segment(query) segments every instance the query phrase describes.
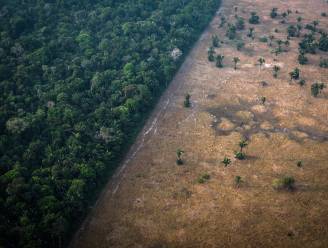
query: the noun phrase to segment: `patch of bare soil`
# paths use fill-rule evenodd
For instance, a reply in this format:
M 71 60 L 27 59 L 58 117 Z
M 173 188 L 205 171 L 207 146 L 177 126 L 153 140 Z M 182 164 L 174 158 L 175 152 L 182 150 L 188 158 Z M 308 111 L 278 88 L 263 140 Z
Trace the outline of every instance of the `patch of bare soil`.
M 328 4 L 323 0 L 266 1 L 262 0 L 225 0 L 213 21 L 197 43 L 159 103 L 124 162 L 111 180 L 71 245 L 78 248 L 111 247 L 138 247 L 142 248 L 155 247 L 328 247 L 328 99 L 324 97 L 315 98 L 310 95 L 310 84 L 316 81 L 328 82 L 328 71 L 318 66 L 319 57 L 328 57 L 322 51 L 311 56 L 309 65 L 299 65 L 297 61 L 299 38 L 291 38 L 288 52 L 275 55 L 267 44 L 259 41 L 259 37 L 272 35 L 285 40 L 288 25 L 297 23 L 297 17 L 302 16 L 304 25 L 318 19 L 320 23 L 319 27 L 327 32 L 328 18 L 320 16 L 321 12 L 328 12 Z M 246 29 L 240 32 L 246 47 L 238 51 L 235 44 L 225 37 L 226 27 L 219 28 L 220 17 L 225 16 L 228 22 L 235 22 L 235 13 L 248 20 L 251 11 L 257 11 L 262 23 L 254 26 L 255 40 L 246 36 L 250 25 L 246 20 Z M 215 33 L 223 43 L 215 52 L 224 55 L 224 68 L 220 69 L 207 60 L 207 50 Z M 294 176 L 297 187 L 292 192 L 276 191 L 272 188 L 272 180 L 285 175 Z M 302 87 L 290 81 L 288 73 L 296 67 L 300 68 L 302 77 L 308 83 Z M 248 139 L 245 161 L 234 159 L 234 152 L 239 150 L 239 141 L 244 138 Z M 277 6 L 279 14 L 289 8 L 293 12 L 287 17 L 285 24 L 280 23 L 281 17 L 270 19 L 270 10 Z M 176 151 L 179 147 L 185 152 L 182 156 L 184 165 L 176 165 Z M 191 94 L 192 108 L 183 108 L 184 95 Z M 236 56 L 240 58 L 238 69 L 234 71 L 232 58 Z M 272 75 L 273 64 L 281 67 L 276 79 Z M 225 167 L 221 161 L 226 157 L 231 158 L 231 164 Z M 257 61 L 260 56 L 267 61 L 260 69 Z M 235 181 L 237 175 L 243 180 L 237 187 Z M 302 166 L 297 166 L 297 161 L 302 161 Z M 265 103 L 261 102 L 262 97 L 266 98 Z M 322 95 L 327 96 L 327 88 Z M 274 29 L 280 30 L 275 34 Z

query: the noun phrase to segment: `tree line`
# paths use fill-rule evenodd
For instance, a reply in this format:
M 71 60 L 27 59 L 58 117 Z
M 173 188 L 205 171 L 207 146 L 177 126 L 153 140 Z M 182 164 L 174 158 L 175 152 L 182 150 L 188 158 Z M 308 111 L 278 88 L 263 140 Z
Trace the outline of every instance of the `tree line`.
M 155 100 L 170 81 L 188 50 L 211 19 L 221 0 L 124 0 L 120 1 L 108 0 L 29 0 L 25 1 L 11 0 L 3 0 L 0 12 L 0 199 L 0 247 L 63 247 L 78 224 L 86 213 L 91 199 L 110 173 L 117 165 L 120 158 L 144 117 L 144 113 L 151 108 Z

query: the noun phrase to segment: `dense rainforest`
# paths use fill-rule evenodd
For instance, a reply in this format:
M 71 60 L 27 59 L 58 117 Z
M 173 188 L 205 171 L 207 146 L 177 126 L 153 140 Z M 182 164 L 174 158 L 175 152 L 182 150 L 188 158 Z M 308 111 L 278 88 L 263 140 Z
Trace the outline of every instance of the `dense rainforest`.
M 115 168 L 147 112 L 154 104 L 156 99 L 171 80 L 186 54 L 210 20 L 221 0 L 23 0 L 0 0 L 0 207 L 0 247 L 62 247 L 66 245 L 72 233 L 85 215 L 94 196 Z

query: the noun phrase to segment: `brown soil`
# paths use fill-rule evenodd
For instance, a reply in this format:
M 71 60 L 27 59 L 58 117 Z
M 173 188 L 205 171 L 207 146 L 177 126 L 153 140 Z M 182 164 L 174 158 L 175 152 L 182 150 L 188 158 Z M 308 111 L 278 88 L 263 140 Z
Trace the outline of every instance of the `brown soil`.
M 141 247 L 328 247 L 328 92 L 326 88 L 320 98 L 313 98 L 310 93 L 310 83 L 317 81 L 328 82 L 328 70 L 318 67 L 319 57 L 328 57 L 323 53 L 309 56 L 310 64 L 302 66 L 297 63 L 298 46 L 299 38 L 291 38 L 289 52 L 274 56 L 267 44 L 259 42 L 258 37 L 272 33 L 277 37 L 286 40 L 286 28 L 301 15 L 305 24 L 320 19 L 319 28 L 328 29 L 328 18 L 320 16 L 321 12 L 328 11 L 328 4 L 323 0 L 266 1 L 262 0 L 225 0 L 219 11 L 190 54 L 165 93 L 116 174 L 110 181 L 72 243 L 72 247 Z M 249 24 L 242 33 L 246 46 L 238 52 L 232 42 L 224 38 L 225 28 L 218 28 L 221 15 L 227 16 L 230 22 L 234 21 L 234 6 L 238 6 L 238 14 L 247 20 L 251 11 L 258 11 L 262 24 L 254 25 L 256 38 L 252 40 L 246 36 Z M 219 69 L 207 60 L 207 50 L 213 34 L 217 34 L 224 43 L 216 52 L 225 55 L 225 68 Z M 275 191 L 272 187 L 272 180 L 284 175 L 292 175 L 296 181 L 296 188 L 293 192 Z M 248 138 L 247 159 L 242 161 L 234 159 L 234 151 L 239 150 L 238 143 L 244 137 Z M 280 13 L 290 8 L 293 12 L 284 24 L 280 24 L 281 18 L 272 20 L 269 15 L 272 7 L 278 7 Z M 294 82 L 290 82 L 288 73 L 297 66 L 307 83 L 302 88 Z M 183 159 L 185 165 L 176 165 L 176 151 L 179 147 L 184 150 Z M 191 94 L 192 108 L 183 108 L 183 102 L 186 93 Z M 276 63 L 282 68 L 276 80 L 272 75 L 272 67 Z M 196 179 L 207 172 L 211 178 L 201 185 Z M 232 59 L 235 55 L 240 58 L 238 69 L 234 71 Z M 242 176 L 243 183 L 238 187 L 233 184 L 236 175 Z M 257 61 L 259 57 L 265 57 L 266 63 L 260 71 Z M 225 168 L 221 162 L 226 155 L 233 162 Z M 300 168 L 295 165 L 300 159 L 304 165 Z M 263 106 L 260 100 L 263 95 L 267 100 Z M 273 33 L 274 28 L 279 28 L 280 33 Z M 294 14 L 296 9 L 301 14 Z M 262 80 L 268 85 L 261 85 Z

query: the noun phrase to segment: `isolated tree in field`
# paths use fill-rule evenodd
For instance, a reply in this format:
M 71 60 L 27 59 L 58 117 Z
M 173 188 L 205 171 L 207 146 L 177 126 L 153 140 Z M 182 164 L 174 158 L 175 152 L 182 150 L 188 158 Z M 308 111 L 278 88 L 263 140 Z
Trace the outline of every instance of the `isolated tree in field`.
M 282 15 L 283 18 L 286 18 L 287 17 L 287 13 L 285 12 L 283 12 Z
M 258 60 L 260 67 L 261 70 L 263 64 L 265 63 L 265 59 L 261 57 L 258 59 Z
M 290 43 L 288 39 L 284 42 L 284 43 L 286 47 L 289 47 Z
M 221 20 L 220 25 L 219 27 L 223 27 L 226 22 L 226 19 L 223 15 L 220 19 Z
M 245 23 L 244 18 L 240 17 L 238 17 L 235 25 L 238 31 L 239 30 L 244 30 L 245 26 Z
M 235 57 L 233 58 L 234 66 L 235 71 L 237 68 L 237 63 L 241 60 L 237 57 Z
M 216 56 L 216 65 L 218 68 L 222 68 L 223 66 L 223 62 L 224 56 L 220 54 Z
M 270 15 L 272 19 L 273 17 L 273 19 L 276 18 L 278 15 L 277 10 L 279 9 L 277 8 L 272 8 Z
M 214 48 L 212 45 L 208 50 L 208 59 L 210 62 L 214 61 L 215 57 L 214 56 L 215 53 Z
M 242 41 L 239 41 L 236 43 L 236 47 L 239 52 L 245 45 L 246 44 Z
M 289 8 L 287 11 L 287 15 L 290 15 L 292 12 Z
M 308 59 L 305 55 L 305 53 L 302 49 L 301 51 L 300 49 L 298 58 L 299 64 L 304 65 L 308 63 Z
M 297 31 L 297 32 L 296 36 L 299 37 L 300 37 L 301 31 L 303 28 L 304 27 L 300 24 L 298 24 L 296 25 Z
M 184 152 L 184 151 L 179 148 L 178 150 L 177 148 L 176 155 L 177 157 L 176 162 L 178 165 L 182 165 L 183 163 L 182 156 Z
M 296 36 L 298 31 L 296 27 L 293 25 L 289 25 L 287 29 L 287 32 L 290 37 L 295 37 Z
M 263 106 L 264 105 L 266 101 L 266 97 L 264 96 L 263 95 L 260 99 Z
M 326 33 L 322 33 L 320 38 L 319 41 L 318 48 L 323 51 L 326 52 L 328 51 L 328 35 Z
M 314 28 L 314 32 L 316 32 L 317 29 L 315 28 L 319 25 L 319 21 L 317 20 L 316 20 L 312 22 Z
M 254 29 L 255 28 L 251 27 L 250 26 L 249 31 L 247 35 L 249 37 L 254 38 L 254 32 L 253 34 L 254 30 Z
M 292 81 L 294 78 L 294 80 L 298 80 L 300 76 L 300 70 L 297 68 L 296 68 L 291 72 L 289 74 L 291 78 Z
M 231 40 L 235 39 L 236 37 L 236 26 L 232 24 L 228 24 L 228 27 L 226 32 L 226 36 Z
M 298 17 L 297 18 L 297 22 L 299 22 L 299 24 L 302 20 L 302 17 L 300 16 Z
M 277 52 L 280 53 L 282 52 L 282 47 L 283 41 L 280 39 L 276 41 L 278 45 L 278 47 Z
M 303 162 L 300 160 L 301 161 L 297 161 L 296 165 L 298 166 L 296 167 L 300 167 L 299 168 L 303 166 Z
M 324 83 L 319 83 L 317 82 L 311 85 L 311 94 L 315 97 L 317 97 L 326 86 Z
M 236 187 L 240 187 L 241 183 L 242 183 L 242 179 L 241 176 L 235 176 L 234 181 Z
M 272 185 L 274 189 L 279 190 L 288 190 L 290 191 L 294 189 L 295 185 L 295 179 L 293 177 L 287 176 L 281 177 L 283 178 L 273 180 L 273 181 Z
M 224 160 L 223 158 L 222 162 L 226 168 L 231 162 L 231 159 L 227 158 L 229 157 L 224 157 Z
M 256 12 L 251 12 L 251 17 L 249 19 L 249 23 L 252 24 L 259 24 L 260 20 L 260 19 Z
M 272 45 L 272 43 L 275 37 L 273 37 L 275 36 L 271 34 L 269 37 L 270 42 L 269 43 L 270 48 Z
M 273 70 L 273 74 L 274 78 L 277 78 L 278 74 L 279 70 L 280 72 L 280 67 L 276 65 L 274 65 Z
M 240 141 L 239 144 L 240 150 L 236 152 L 235 153 L 235 158 L 239 159 L 240 160 L 246 159 L 245 158 L 246 156 L 244 152 L 243 153 L 243 148 L 245 148 L 248 144 L 246 140 L 244 139 Z
M 218 48 L 220 45 L 220 41 L 217 35 L 213 35 L 212 38 L 212 46 Z
M 297 83 L 301 86 L 304 86 L 306 82 L 304 79 L 302 79 Z
M 184 102 L 184 107 L 189 108 L 191 105 L 190 100 L 190 96 L 191 98 L 190 94 L 186 94 Z

